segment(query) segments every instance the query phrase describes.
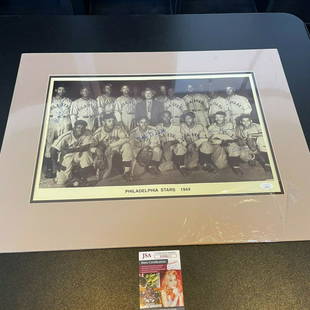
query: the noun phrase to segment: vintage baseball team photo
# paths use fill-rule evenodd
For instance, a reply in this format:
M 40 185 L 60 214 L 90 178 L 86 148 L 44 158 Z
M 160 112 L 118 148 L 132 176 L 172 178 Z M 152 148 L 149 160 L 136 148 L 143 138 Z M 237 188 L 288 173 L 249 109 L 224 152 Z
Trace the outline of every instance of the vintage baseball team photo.
M 273 180 L 275 176 L 275 164 L 272 158 L 272 152 L 259 104 L 253 95 L 253 87 L 248 76 L 235 74 L 232 78 L 224 75 L 199 77 L 192 76 L 172 77 L 127 77 L 115 79 L 104 78 L 92 79 L 85 78 L 65 79 L 57 78 L 50 85 L 50 96 L 47 102 L 41 146 L 41 164 L 38 168 L 39 188 L 70 188 L 120 186 L 128 187 L 136 185 L 173 184 L 216 183 Z

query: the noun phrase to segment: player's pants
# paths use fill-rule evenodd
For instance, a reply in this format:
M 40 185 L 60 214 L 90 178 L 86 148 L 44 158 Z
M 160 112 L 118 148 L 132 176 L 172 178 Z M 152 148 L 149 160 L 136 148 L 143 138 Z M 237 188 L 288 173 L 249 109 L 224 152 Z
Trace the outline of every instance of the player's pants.
M 173 154 L 177 156 L 182 156 L 186 154 L 187 150 L 185 146 L 179 143 L 172 145 L 170 145 L 166 143 L 166 144 L 163 145 L 163 153 L 165 160 L 170 161 L 172 160 L 173 156 Z
M 70 130 L 71 125 L 71 121 L 69 115 L 68 117 L 53 119 L 55 118 L 50 118 L 48 126 L 48 128 L 46 140 L 45 157 L 49 158 L 51 157 L 50 152 L 51 147 L 56 138 Z
M 125 129 L 129 132 L 132 128 L 133 121 L 135 117 L 135 115 L 134 114 L 130 114 L 126 113 L 123 112 L 122 115 L 122 122 L 125 127 Z
M 213 150 L 214 150 L 213 145 L 206 141 L 204 142 L 202 142 L 199 148 L 199 151 L 204 154 L 212 154 Z
M 133 153 L 131 147 L 132 146 L 128 143 L 125 143 L 122 145 L 112 149 L 113 152 L 116 152 L 120 154 L 123 162 L 128 162 L 132 160 L 133 158 Z
M 267 148 L 265 144 L 265 142 L 263 138 L 263 136 L 259 136 L 261 137 L 258 137 L 256 141 L 257 147 L 260 152 L 267 152 Z
M 61 163 L 66 169 L 64 170 L 57 171 L 56 178 L 56 183 L 59 185 L 63 185 L 68 181 L 71 176 L 71 174 L 73 166 L 77 165 L 81 168 L 85 168 L 93 165 L 93 161 L 91 153 L 88 151 L 87 151 L 80 153 L 81 152 L 66 154 L 64 157 Z
M 240 147 L 237 143 L 231 142 L 233 143 L 230 143 L 226 146 L 222 146 L 217 144 L 213 145 L 214 149 L 214 151 L 212 155 L 212 159 L 217 168 L 222 169 L 226 167 L 228 162 L 227 157 L 233 157 L 237 158 L 241 156 L 241 151 Z

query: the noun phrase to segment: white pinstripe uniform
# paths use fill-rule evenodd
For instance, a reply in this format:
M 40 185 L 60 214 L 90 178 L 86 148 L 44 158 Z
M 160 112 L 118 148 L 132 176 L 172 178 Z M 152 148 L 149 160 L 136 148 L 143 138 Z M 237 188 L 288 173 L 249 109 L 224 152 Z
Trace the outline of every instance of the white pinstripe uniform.
M 229 102 L 227 99 L 220 96 L 218 96 L 210 100 L 209 105 L 209 115 L 210 117 L 216 115 L 214 114 L 220 111 L 225 112 L 226 116 L 226 120 L 227 122 L 230 121 L 230 107 Z
M 164 103 L 164 109 L 165 111 L 169 111 L 171 114 L 171 120 L 172 124 L 176 125 L 180 125 L 180 118 L 182 114 L 186 111 L 187 111 L 187 107 L 185 102 L 182 98 L 176 97 L 175 97 L 168 100 Z
M 252 110 L 252 109 L 251 105 L 249 101 L 246 97 L 234 94 L 235 95 L 228 96 L 227 99 L 229 103 L 229 109 L 231 116 L 231 120 L 235 122 L 238 117 L 243 114 L 250 114 Z
M 115 103 L 114 105 L 116 98 L 114 97 L 108 96 L 105 94 L 102 95 L 97 97 L 98 110 L 99 114 L 107 114 L 114 113 L 115 107 Z
M 129 96 L 125 96 L 121 95 L 123 96 L 118 97 L 115 102 L 115 116 L 118 122 L 122 122 L 125 128 L 128 132 L 131 130 L 132 121 L 133 121 L 135 117 L 136 101 L 135 99 Z
M 93 138 L 90 131 L 88 129 L 81 137 L 76 138 L 73 133 L 73 129 L 62 135 L 57 139 L 55 141 L 52 146 L 54 148 L 60 152 L 60 164 L 67 168 L 63 171 L 64 170 L 57 171 L 56 178 L 56 183 L 60 185 L 64 185 L 68 180 L 71 176 L 72 169 L 74 165 L 78 165 L 82 168 L 90 167 L 93 163 L 92 155 L 90 151 L 78 152 L 65 154 L 62 159 L 61 152 L 66 149 L 76 148 L 93 143 Z
M 185 102 L 187 105 L 187 109 L 195 114 L 197 124 L 199 123 L 203 126 L 205 127 L 209 125 L 209 116 L 208 112 L 209 106 L 209 100 L 208 96 L 203 94 L 197 93 L 192 93 L 185 95 L 183 98 Z
M 76 120 L 82 120 L 86 121 L 87 125 L 87 128 L 92 131 L 94 128 L 95 120 L 97 116 L 98 118 L 98 112 L 97 101 L 91 98 L 82 98 L 82 97 L 72 102 L 71 109 L 70 113 L 71 115 L 72 126 L 74 127 L 74 124 Z
M 63 97 L 58 97 L 56 96 L 52 98 L 52 100 L 50 109 L 48 129 L 46 141 L 45 157 L 50 158 L 50 149 L 55 139 L 64 133 L 70 130 L 71 125 L 70 114 L 70 110 L 72 102 L 69 98 Z
M 187 151 L 186 146 L 186 144 L 182 136 L 180 126 L 172 124 L 168 127 L 167 127 L 163 125 L 165 124 L 161 123 L 157 125 L 157 131 L 160 139 L 163 145 L 165 145 L 165 143 L 173 141 L 179 142 L 171 146 L 169 151 L 175 153 L 175 155 L 185 155 L 186 151 Z M 168 156 L 170 160 L 171 155 L 169 157 L 170 154 Z

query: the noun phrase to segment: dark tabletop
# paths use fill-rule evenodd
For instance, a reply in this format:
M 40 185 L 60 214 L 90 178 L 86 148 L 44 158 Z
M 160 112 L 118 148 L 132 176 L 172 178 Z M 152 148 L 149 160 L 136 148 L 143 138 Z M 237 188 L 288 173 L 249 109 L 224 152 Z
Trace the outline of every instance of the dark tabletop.
M 135 16 L 128 17 L 76 16 L 56 16 L 0 17 L 0 54 L 1 132 L 3 136 L 21 53 L 32 52 L 97 52 L 176 51 L 277 48 L 279 52 L 306 138 L 309 146 L 310 138 L 310 98 L 309 94 L 310 80 L 310 40 L 303 23 L 294 16 L 285 14 L 229 14 L 223 15 Z M 195 246 L 178 247 L 181 251 L 186 309 L 196 310 L 213 309 L 310 309 L 310 242 L 286 242 L 263 244 Z M 138 309 L 138 252 L 143 249 L 92 250 L 60 252 L 5 254 L 0 254 L 0 309 L 8 310 L 83 309 L 131 310 Z

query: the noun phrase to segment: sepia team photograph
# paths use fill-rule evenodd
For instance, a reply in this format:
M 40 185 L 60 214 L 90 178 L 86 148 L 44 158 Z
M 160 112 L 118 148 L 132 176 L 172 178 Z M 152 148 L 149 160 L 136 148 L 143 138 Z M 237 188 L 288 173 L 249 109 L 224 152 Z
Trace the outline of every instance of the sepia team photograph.
M 269 185 L 265 181 L 277 179 L 277 172 L 266 126 L 251 74 L 237 74 L 215 75 L 119 77 L 115 78 L 103 77 L 55 78 L 50 85 L 50 94 L 47 102 L 39 155 L 41 160 L 37 169 L 38 187 L 42 189 L 107 188 L 111 187 L 134 188 L 151 185 L 181 185 L 185 188 L 192 184 L 201 184 L 200 192 L 209 194 L 207 189 L 209 184 L 222 184 L 212 194 L 223 194 L 228 186 L 239 185 L 245 182 L 259 181 Z M 80 196 L 75 190 L 76 199 Z

